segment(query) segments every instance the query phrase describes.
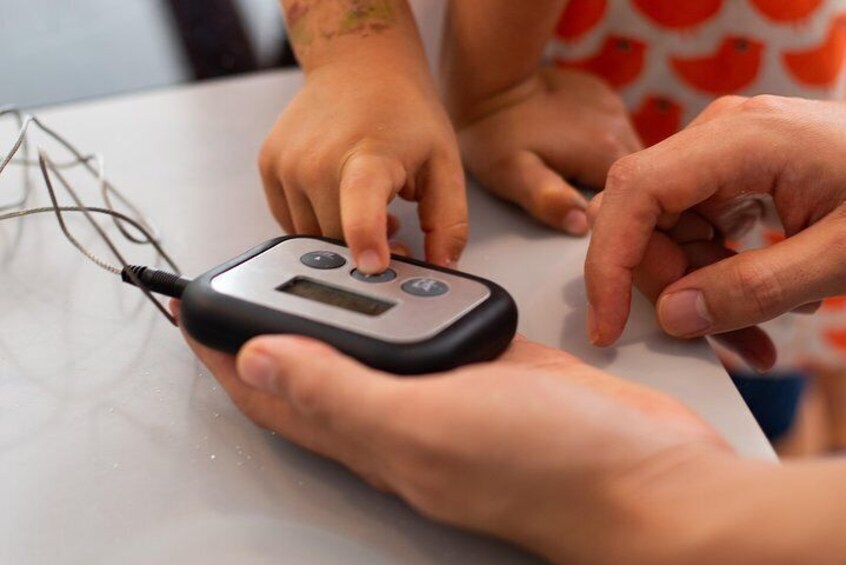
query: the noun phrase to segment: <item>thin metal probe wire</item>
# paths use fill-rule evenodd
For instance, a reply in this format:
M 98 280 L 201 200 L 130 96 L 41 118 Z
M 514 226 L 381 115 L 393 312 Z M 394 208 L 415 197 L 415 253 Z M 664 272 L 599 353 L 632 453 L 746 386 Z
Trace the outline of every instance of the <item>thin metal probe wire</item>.
M 93 261 L 105 269 L 119 274 L 121 269 L 113 266 L 102 260 L 83 247 L 70 235 L 61 213 L 61 207 L 58 203 L 53 186 L 46 169 L 52 171 L 80 210 L 92 224 L 102 238 L 120 258 L 113 243 L 109 237 L 92 216 L 85 212 L 91 208 L 84 205 L 76 192 L 61 173 L 61 172 L 54 168 L 51 160 L 42 149 L 39 153 L 39 160 L 51 200 L 53 204 L 52 208 L 56 213 L 60 226 L 68 239 Z M 181 275 L 180 269 L 160 245 L 150 236 L 145 228 L 135 221 L 130 222 L 133 227 L 138 226 L 139 231 L 147 237 L 145 243 L 150 242 L 172 270 Z M 113 218 L 120 219 L 125 216 L 111 209 L 105 208 L 111 212 L 109 216 Z M 122 267 L 127 266 L 126 262 L 122 262 Z
M 29 158 L 29 147 L 26 132 L 30 121 L 29 117 L 24 117 L 21 112 L 15 109 L 9 107 L 0 109 L 0 117 L 9 114 L 15 117 L 19 127 L 19 132 L 14 143 L 12 148 L 0 163 L 0 174 L 23 145 L 25 157 Z M 27 200 L 31 191 L 31 177 L 29 171 L 25 171 L 24 186 L 21 197 L 17 201 L 0 206 L 0 211 L 25 206 Z
M 0 174 L 10 164 L 24 166 L 25 182 L 22 196 L 17 202 L 0 206 L 0 212 L 16 208 L 23 208 L 0 214 L 0 221 L 36 214 L 47 213 L 55 214 L 61 230 L 66 239 L 84 255 L 98 266 L 112 273 L 119 273 L 129 265 L 112 240 L 94 218 L 93 214 L 104 214 L 110 217 L 123 237 L 132 243 L 152 245 L 159 258 L 163 259 L 173 271 L 179 274 L 181 270 L 162 247 L 155 229 L 140 210 L 105 177 L 104 159 L 98 154 L 85 155 L 65 138 L 30 114 L 24 115 L 17 107 L 0 107 L 0 118 L 9 114 L 16 119 L 19 130 L 11 149 L 0 161 Z M 63 212 L 82 213 L 118 261 L 120 268 L 100 258 L 84 246 L 73 236 L 65 222 Z M 89 207 L 84 204 L 76 191 L 60 171 L 73 168 L 81 164 L 98 182 L 105 207 Z M 36 127 L 57 142 L 73 155 L 74 159 L 64 162 L 53 162 L 43 149 L 39 149 L 37 161 L 30 158 L 28 131 L 32 125 Z M 24 209 L 33 189 L 31 168 L 39 166 L 52 206 Z M 176 325 L 175 319 L 144 283 L 132 272 L 127 270 L 128 277 L 172 324 Z M 76 206 L 60 206 L 50 173 L 56 177 Z M 116 210 L 110 195 L 127 208 L 136 218 Z M 22 148 L 24 157 L 15 157 Z M 127 228 L 135 230 L 136 234 L 130 233 Z
M 117 211 L 101 207 L 79 206 L 59 206 L 57 209 L 64 213 L 82 212 L 83 210 L 87 210 L 93 213 L 106 215 L 115 216 L 133 226 L 133 228 L 145 233 L 143 227 L 135 220 L 128 216 Z M 31 208 L 10 212 L 0 214 L 0 221 L 19 218 L 27 216 L 48 213 L 54 213 L 57 208 L 50 206 L 42 206 L 44 207 Z
M 142 234 L 143 239 L 135 241 L 142 244 L 150 244 L 154 246 L 160 257 L 166 261 L 172 270 L 179 271 L 175 263 L 164 250 L 155 236 L 148 231 L 149 227 L 142 226 L 139 221 L 135 220 L 124 214 L 119 212 L 112 208 L 104 208 L 87 206 L 89 210 L 105 213 L 110 216 L 128 224 Z M 34 209 L 26 209 L 6 214 L 0 214 L 0 220 L 17 218 L 36 213 L 54 210 L 50 207 Z M 61 163 L 50 161 L 50 168 L 54 170 L 70 169 L 78 165 L 81 160 L 74 160 Z M 33 166 L 39 166 L 39 160 L 12 159 L 10 165 Z M 83 160 L 93 160 L 102 159 L 99 155 L 91 154 L 84 156 Z M 80 211 L 79 207 L 62 207 L 63 211 Z M 0 208 L 1 213 L 4 208 Z
M 0 214 L 0 221 L 25 217 L 27 216 L 48 213 L 53 214 L 58 210 L 63 213 L 71 213 L 82 212 L 86 210 L 92 213 L 113 216 L 131 225 L 135 229 L 149 237 L 151 237 L 143 226 L 142 226 L 134 219 L 120 212 L 100 207 L 76 206 L 60 206 L 57 208 L 53 206 L 43 206 L 45 207 L 32 208 Z M 178 267 L 163 249 L 159 248 L 157 242 L 152 242 L 157 251 L 175 274 L 181 274 Z M 116 267 L 107 264 L 104 266 L 98 262 L 97 264 L 110 272 L 119 273 L 122 271 Z
M 83 159 L 76 159 L 63 162 L 53 162 L 53 167 L 57 169 L 69 169 L 78 166 L 81 162 L 94 160 L 100 158 L 97 154 L 90 154 L 83 157 Z M 37 159 L 14 158 L 10 161 L 10 165 L 26 167 L 38 167 L 39 163 Z
M 136 222 L 142 224 L 145 229 L 139 231 L 143 237 L 139 237 L 126 230 L 125 223 L 137 227 L 122 220 L 122 215 L 110 215 L 123 236 L 133 243 L 142 244 L 152 244 L 170 266 L 175 266 L 175 262 L 170 259 L 161 247 L 156 229 L 138 208 L 115 187 L 105 179 L 103 158 L 95 154 L 84 155 L 65 138 L 44 124 L 34 116 L 30 115 L 23 116 L 18 109 L 8 106 L 0 109 L 0 117 L 9 114 L 16 116 L 21 126 L 12 149 L 0 163 L 0 174 L 11 161 L 18 150 L 23 146 L 25 154 L 22 164 L 38 165 L 38 161 L 28 159 L 28 143 L 26 134 L 29 126 L 33 124 L 54 139 L 74 155 L 75 160 L 61 163 L 61 167 L 51 161 L 51 168 L 69 168 L 76 164 L 82 164 L 99 182 L 107 209 L 115 211 L 114 205 L 107 194 L 111 193 L 138 218 Z M 19 208 L 26 200 L 27 194 L 17 203 L 0 207 L 0 211 L 8 209 Z M 97 167 L 91 165 L 90 161 L 97 161 Z M 30 186 L 27 192 L 31 191 L 31 182 L 27 179 Z
M 0 117 L 9 114 L 16 116 L 20 124 L 20 129 L 12 148 L 0 163 L 0 175 L 23 144 L 27 158 L 28 148 L 27 131 L 30 125 L 34 125 L 57 142 L 73 155 L 76 161 L 97 179 L 106 208 L 114 210 L 114 205 L 111 199 L 110 195 L 114 196 L 119 202 L 131 211 L 146 228 L 148 232 L 154 234 L 154 239 L 158 239 L 158 230 L 148 222 L 146 217 L 127 197 L 105 178 L 103 158 L 96 155 L 85 155 L 80 151 L 66 138 L 45 124 L 35 116 L 30 114 L 23 115 L 19 110 L 13 107 L 0 108 Z M 114 222 L 124 237 L 135 243 L 141 244 L 152 243 L 150 239 L 140 239 L 128 231 L 119 218 L 113 217 Z M 10 205 L 0 206 L 0 210 L 18 207 L 24 204 L 31 190 L 27 190 L 23 198 L 19 201 Z M 97 167 L 91 164 L 92 160 L 97 162 Z
M 65 180 L 59 171 L 49 168 L 49 159 L 43 150 L 39 150 L 39 162 L 42 174 L 48 189 L 54 212 L 62 230 L 70 242 L 93 261 L 105 269 L 117 273 L 122 272 L 99 260 L 84 248 L 69 232 L 65 224 L 62 211 L 57 200 L 50 176 L 50 171 L 54 174 L 71 196 L 80 211 L 98 233 L 123 268 L 130 266 L 110 238 L 96 221 L 90 211 L 81 202 L 73 189 Z M 170 322 L 175 326 L 179 325 L 173 316 L 140 280 L 130 268 L 126 272 L 132 281 Z
M 156 229 L 147 222 L 144 215 L 127 197 L 105 178 L 102 158 L 97 160 L 100 167 L 96 168 L 89 162 L 83 160 L 84 155 L 64 137 L 34 116 L 30 116 L 32 121 L 44 132 L 50 136 L 72 153 L 76 159 L 80 160 L 80 164 L 94 176 L 96 177 L 101 186 L 101 190 L 106 208 L 114 209 L 109 195 L 112 195 L 138 217 L 142 224 L 146 226 L 151 233 L 157 233 Z M 147 243 L 147 241 L 138 239 L 127 231 L 117 218 L 113 218 L 116 225 L 124 237 L 136 243 Z
M 31 170 L 28 168 L 23 171 L 23 186 L 21 196 L 16 205 L 20 207 L 25 207 L 33 192 L 33 175 Z M 25 137 L 21 147 L 25 159 L 30 159 L 30 143 L 28 137 Z M 19 111 L 15 115 L 18 126 L 22 128 L 24 124 L 24 119 Z

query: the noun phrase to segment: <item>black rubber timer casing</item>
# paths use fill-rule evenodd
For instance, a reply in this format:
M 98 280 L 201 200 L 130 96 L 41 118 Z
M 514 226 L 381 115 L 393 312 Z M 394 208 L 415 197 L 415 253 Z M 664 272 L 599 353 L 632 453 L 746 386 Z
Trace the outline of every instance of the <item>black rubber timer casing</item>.
M 215 277 L 257 256 L 287 240 L 304 237 L 337 245 L 344 245 L 339 241 L 308 236 L 285 236 L 268 241 L 198 277 L 188 285 L 181 297 L 180 321 L 188 333 L 199 342 L 214 349 L 235 353 L 248 339 L 265 334 L 298 334 L 318 339 L 374 368 L 398 374 L 410 375 L 444 371 L 463 365 L 492 360 L 506 349 L 515 335 L 518 316 L 515 301 L 502 287 L 485 279 L 395 255 L 391 261 L 407 263 L 475 281 L 489 288 L 490 296 L 449 326 L 430 338 L 412 343 L 393 343 L 353 332 L 220 293 L 210 283 Z

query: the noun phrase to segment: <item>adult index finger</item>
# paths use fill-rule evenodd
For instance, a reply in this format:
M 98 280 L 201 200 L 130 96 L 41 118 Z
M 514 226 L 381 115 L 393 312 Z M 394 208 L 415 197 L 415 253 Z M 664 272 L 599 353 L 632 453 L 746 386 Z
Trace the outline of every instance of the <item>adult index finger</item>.
M 779 154 L 776 141 L 770 136 L 771 143 L 761 147 L 762 131 L 760 125 L 738 116 L 735 120 L 717 119 L 684 131 L 640 153 L 623 158 L 612 167 L 595 222 L 594 230 L 585 265 L 585 273 L 589 306 L 589 333 L 592 343 L 603 346 L 612 344 L 623 331 L 629 314 L 634 271 L 642 261 L 652 234 L 660 217 L 666 214 L 679 214 L 716 195 L 727 199 L 741 192 L 769 187 L 774 177 L 769 155 Z M 755 149 L 757 160 L 749 159 Z

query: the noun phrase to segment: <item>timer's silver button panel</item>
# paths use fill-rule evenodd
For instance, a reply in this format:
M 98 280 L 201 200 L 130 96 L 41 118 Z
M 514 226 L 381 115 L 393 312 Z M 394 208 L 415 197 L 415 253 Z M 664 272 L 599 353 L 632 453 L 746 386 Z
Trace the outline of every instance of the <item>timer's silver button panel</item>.
M 391 343 L 412 343 L 433 337 L 477 307 L 491 296 L 488 287 L 477 281 L 394 260 L 389 267 L 396 277 L 378 284 L 355 277 L 352 270 L 341 266 L 353 264 L 347 247 L 308 238 L 296 238 L 285 241 L 215 277 L 210 284 L 217 292 L 307 319 Z M 376 315 L 368 315 L 276 289 L 297 277 L 309 279 L 393 305 L 390 309 Z M 305 256 L 322 257 L 316 261 L 322 267 L 313 267 L 304 260 Z M 328 264 L 340 266 L 326 268 Z

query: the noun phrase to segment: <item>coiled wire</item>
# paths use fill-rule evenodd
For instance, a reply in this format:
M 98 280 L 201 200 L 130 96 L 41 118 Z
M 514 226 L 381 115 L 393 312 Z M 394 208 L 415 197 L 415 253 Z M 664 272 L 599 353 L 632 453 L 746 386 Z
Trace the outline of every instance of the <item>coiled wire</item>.
M 164 261 L 173 272 L 180 274 L 180 269 L 162 246 L 157 231 L 134 203 L 105 178 L 104 160 L 101 156 L 82 153 L 66 138 L 45 124 L 35 116 L 12 106 L 0 107 L 0 118 L 11 116 L 16 120 L 19 129 L 11 148 L 0 160 L 0 178 L 9 164 L 22 166 L 24 170 L 24 180 L 20 195 L 10 203 L 0 205 L 0 221 L 14 219 L 36 214 L 53 213 L 65 238 L 88 259 L 101 268 L 112 273 L 119 274 L 129 265 L 114 241 L 96 220 L 95 215 L 109 216 L 122 237 L 131 244 L 152 246 L 159 260 Z M 95 230 L 112 254 L 117 264 L 100 257 L 82 244 L 68 228 L 64 217 L 65 213 L 81 213 Z M 97 179 L 103 206 L 87 206 L 62 171 L 80 166 Z M 52 161 L 44 149 L 39 147 L 37 159 L 31 159 L 29 134 L 32 129 L 37 129 L 58 143 L 74 157 L 70 161 L 59 163 Z M 34 184 L 31 171 L 36 165 L 39 169 L 52 206 L 26 207 L 32 196 Z M 134 274 L 129 273 L 133 282 L 168 320 L 176 326 L 176 321 L 167 309 Z M 57 180 L 73 202 L 72 206 L 60 206 L 52 178 Z M 115 201 L 126 210 L 122 212 L 115 209 Z

